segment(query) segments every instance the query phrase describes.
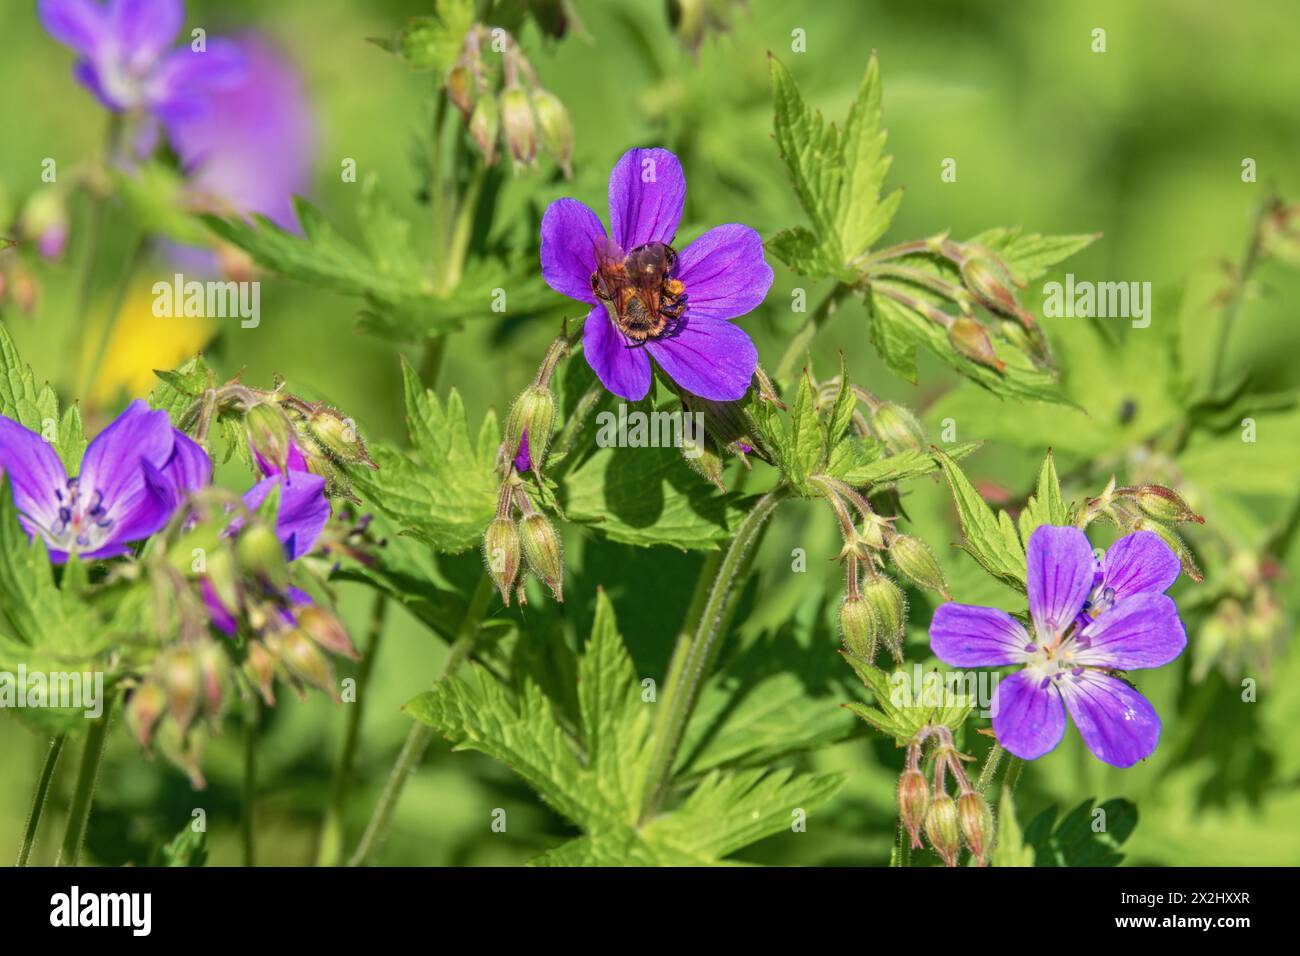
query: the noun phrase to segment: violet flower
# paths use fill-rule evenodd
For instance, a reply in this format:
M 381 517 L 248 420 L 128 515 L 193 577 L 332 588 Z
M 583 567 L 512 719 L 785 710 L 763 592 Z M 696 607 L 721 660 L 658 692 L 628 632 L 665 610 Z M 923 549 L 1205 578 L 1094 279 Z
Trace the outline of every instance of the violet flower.
M 1159 667 L 1177 658 L 1186 645 L 1186 635 L 1173 601 L 1162 593 L 1177 577 L 1179 562 L 1168 546 L 1150 531 L 1125 535 L 1111 547 L 1099 568 L 1085 533 L 1073 527 L 1040 526 L 1030 537 L 1027 548 L 1027 589 L 1033 636 L 1005 610 L 949 603 L 937 608 L 930 629 L 931 649 L 945 663 L 958 667 L 1023 664 L 1024 668 L 999 682 L 992 701 L 993 727 L 1000 745 L 1023 759 L 1035 759 L 1053 750 L 1064 736 L 1067 708 L 1091 753 L 1107 764 L 1126 768 L 1152 754 L 1158 742 L 1162 723 L 1149 701 L 1112 672 Z
M 39 19 L 51 37 L 75 51 L 79 57 L 74 72 L 77 79 L 94 94 L 107 109 L 117 112 L 140 110 L 167 125 L 203 113 L 209 93 L 239 79 L 243 69 L 243 58 L 231 42 L 208 37 L 201 52 L 188 45 L 171 49 L 184 21 L 183 0 L 108 0 L 106 5 L 93 0 L 38 0 Z
M 678 158 L 666 149 L 631 149 L 621 157 L 611 173 L 608 190 L 611 236 L 607 236 L 598 216 L 580 201 L 566 198 L 550 203 L 541 223 L 541 262 L 544 279 L 556 291 L 592 306 L 583 329 L 584 355 L 605 388 L 621 397 L 637 402 L 648 393 L 651 381 L 650 357 L 681 389 L 707 399 L 725 401 L 744 397 L 757 364 L 757 352 L 747 333 L 728 321 L 752 311 L 764 300 L 774 275 L 764 258 L 761 236 L 746 225 L 726 224 L 707 231 L 679 253 L 660 249 L 671 245 L 683 212 L 685 181 Z M 648 291 L 649 305 L 631 302 L 629 262 Z
M 8 477 L 20 521 L 29 538 L 39 535 L 48 547 L 51 560 L 62 564 L 72 551 L 86 559 L 108 558 L 129 552 L 128 544 L 150 537 L 167 523 L 183 496 L 211 478 L 211 464 L 203 450 L 175 431 L 166 412 L 151 410 L 145 401 L 135 400 L 87 446 L 78 476 L 70 478 L 55 451 L 41 436 L 9 418 L 0 416 L 0 468 Z

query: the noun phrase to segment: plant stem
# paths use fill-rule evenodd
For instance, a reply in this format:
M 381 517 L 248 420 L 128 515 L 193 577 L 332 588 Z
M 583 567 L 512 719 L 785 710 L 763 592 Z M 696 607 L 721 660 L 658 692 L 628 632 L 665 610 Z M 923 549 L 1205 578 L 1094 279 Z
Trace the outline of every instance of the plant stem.
M 452 231 L 445 270 L 443 277 L 445 292 L 455 289 L 460 283 L 472 233 L 479 197 L 486 179 L 486 166 L 479 165 L 474 171 L 461 200 Z
M 323 822 L 318 845 L 316 866 L 338 866 L 342 862 L 344 829 L 343 818 L 348 789 L 352 778 L 354 758 L 359 740 L 367 688 L 384 629 L 388 604 L 386 593 L 377 592 L 372 607 L 367 644 L 357 671 L 355 690 L 356 697 L 348 711 L 343 745 L 339 753 L 334 769 L 331 790 L 331 799 Z
M 1266 197 L 1258 206 L 1251 222 L 1250 235 L 1235 277 L 1235 281 L 1230 297 L 1223 310 L 1223 317 L 1218 331 L 1208 391 L 1211 398 L 1218 385 L 1224 362 L 1226 349 L 1231 330 L 1239 314 L 1246 292 L 1249 278 L 1258 260 L 1260 248 L 1262 223 L 1272 204 L 1272 197 Z
M 78 394 L 85 396 L 97 385 L 97 378 L 109 348 L 114 330 L 120 317 L 131 279 L 140 263 L 144 259 L 147 247 L 145 240 L 142 236 L 136 242 L 128 259 L 122 269 L 117 287 L 104 320 L 104 326 L 97 336 L 97 343 L 78 389 Z
M 1010 792 L 1014 793 L 1016 787 L 1022 770 L 1024 765 L 1024 760 L 1014 755 L 1012 755 L 1008 761 L 1006 774 L 1004 780 L 1004 785 Z
M 386 838 L 400 797 L 410 775 L 419 765 L 433 737 L 432 728 L 415 721 L 407 736 L 361 840 L 349 861 L 349 866 L 367 865 Z M 472 654 L 480 631 L 480 625 L 493 591 L 491 577 L 485 572 L 481 576 L 460 625 L 441 674 L 433 684 L 434 688 L 448 676 L 455 673 Z
M 79 861 L 92 804 L 104 747 L 115 701 L 115 695 L 108 695 L 105 700 L 104 711 L 91 725 L 87 734 L 72 800 L 70 804 L 63 842 L 56 862 L 56 866 L 76 866 Z
M 15 866 L 20 867 L 27 866 L 34 847 L 48 793 L 58 761 L 66 741 L 66 734 L 59 734 L 51 739 L 39 776 L 23 840 Z
M 979 777 L 976 784 L 976 789 L 982 796 L 986 793 L 993 780 L 1005 751 L 996 741 L 989 751 Z
M 643 823 L 654 815 L 669 786 L 676 757 L 702 684 L 714 655 L 730 598 L 746 563 L 746 558 L 772 512 L 789 493 L 789 487 L 782 483 L 762 497 L 742 522 L 718 568 L 712 584 L 697 615 L 694 607 L 674 652 L 664 690 L 665 703 L 657 716 L 653 734 L 654 748 L 642 801 L 640 818 Z
M 839 283 L 830 292 L 795 335 L 791 339 L 776 369 L 775 376 L 778 380 L 787 381 L 792 374 L 817 333 L 852 289 L 848 284 Z
M 256 797 L 256 750 L 260 712 L 260 707 L 256 699 L 250 696 L 244 718 L 241 834 L 243 867 L 255 867 L 255 819 Z

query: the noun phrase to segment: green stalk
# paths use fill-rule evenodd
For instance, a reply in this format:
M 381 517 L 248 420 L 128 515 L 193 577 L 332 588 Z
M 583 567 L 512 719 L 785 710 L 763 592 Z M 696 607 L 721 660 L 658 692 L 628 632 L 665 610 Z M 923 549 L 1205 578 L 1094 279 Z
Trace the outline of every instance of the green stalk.
M 654 816 L 669 787 L 674 764 L 701 686 L 715 655 L 717 638 L 723 629 L 731 596 L 746 566 L 751 549 L 775 508 L 790 492 L 783 483 L 762 497 L 742 522 L 723 558 L 698 614 L 693 611 L 675 649 L 664 690 L 664 704 L 658 713 L 653 733 L 654 747 L 642 801 L 641 822 Z
M 24 835 L 15 866 L 20 867 L 27 866 L 34 847 L 49 790 L 58 761 L 66 741 L 66 734 L 59 734 L 51 739 L 47 753 L 42 765 Z
M 348 789 L 352 778 L 355 755 L 359 739 L 367 687 L 384 629 L 388 605 L 387 596 L 382 592 L 377 592 L 372 607 L 368 639 L 356 676 L 356 697 L 347 713 L 344 741 L 334 768 L 331 790 L 331 799 L 323 822 L 318 845 L 316 866 L 338 866 L 342 862 L 344 833 L 343 818 Z
M 250 696 L 244 722 L 242 790 L 241 837 L 243 867 L 255 867 L 256 752 L 260 709 L 258 701 Z
M 445 270 L 443 276 L 444 290 L 449 292 L 457 287 L 461 281 L 479 198 L 486 179 L 487 166 L 479 165 L 472 175 L 460 203 L 452 231 Z
M 349 866 L 367 866 L 386 838 L 400 797 L 408 779 L 421 762 L 433 737 L 433 729 L 422 723 L 414 721 L 360 841 L 349 862 Z M 481 577 L 460 624 L 442 673 L 434 683 L 434 687 L 459 669 L 472 654 L 480 631 L 480 625 L 494 590 L 490 576 L 485 572 Z
M 76 866 L 79 861 L 91 809 L 100 766 L 115 701 L 115 695 L 108 695 L 105 700 L 104 711 L 91 725 L 87 734 L 72 800 L 70 805 L 63 842 L 56 862 L 56 866 Z
M 1259 205 L 1252 219 L 1250 235 L 1241 261 L 1237 269 L 1236 280 L 1230 297 L 1223 310 L 1223 316 L 1218 333 L 1209 383 L 1209 394 L 1211 398 L 1218 385 L 1223 368 L 1226 350 L 1231 330 L 1240 312 L 1246 293 L 1249 279 L 1259 258 L 1262 222 L 1271 205 L 1271 197 L 1266 197 Z

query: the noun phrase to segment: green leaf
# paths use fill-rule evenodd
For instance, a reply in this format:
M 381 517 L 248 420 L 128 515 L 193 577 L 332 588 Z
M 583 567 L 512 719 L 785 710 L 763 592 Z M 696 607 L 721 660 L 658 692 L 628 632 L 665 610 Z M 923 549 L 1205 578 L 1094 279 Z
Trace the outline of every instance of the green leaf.
M 857 487 L 887 484 L 922 476 L 938 471 L 940 466 L 934 455 L 929 452 L 918 450 L 905 450 L 874 461 L 848 466 L 837 476 L 848 483 Z M 951 445 L 946 454 L 953 461 L 960 460 L 979 448 L 983 442 L 968 442 Z
M 1057 812 L 1054 806 L 1044 810 L 1025 829 L 1024 840 L 1034 848 L 1036 866 L 1097 867 L 1118 865 L 1125 859 L 1119 849 L 1136 827 L 1138 816 L 1136 807 L 1127 800 L 1116 798 L 1094 807 L 1094 801 L 1089 797 L 1053 826 Z
M 425 391 L 412 367 L 403 360 L 407 423 L 412 447 L 409 454 L 379 443 L 371 451 L 378 470 L 359 467 L 348 469 L 355 488 L 371 505 L 394 521 L 401 530 L 439 551 L 455 553 L 478 544 L 485 528 L 495 514 L 498 489 L 495 461 L 501 437 L 494 414 L 487 414 L 476 439 L 471 436 L 462 400 L 453 388 L 444 404 L 431 392 Z
M 951 458 L 935 448 L 933 453 L 942 468 L 954 497 L 964 538 L 963 547 L 987 571 L 997 579 L 1022 591 L 1026 589 L 1026 562 L 1025 553 L 1014 523 L 1006 512 L 995 514 Z
M 789 445 L 789 459 L 783 463 L 787 476 L 796 488 L 803 489 L 808 478 L 818 471 L 826 452 L 826 427 L 819 418 L 809 375 L 805 373 L 801 378 L 791 413 Z
M 56 446 L 56 450 L 68 474 L 73 475 L 78 473 L 87 442 L 78 406 L 74 403 L 66 408 L 60 421 Z
M 206 841 L 206 830 L 195 830 L 192 825 L 186 825 L 172 840 L 158 848 L 155 865 L 167 867 L 201 867 L 206 864 L 208 856 Z
M 161 380 L 151 393 L 148 400 L 152 408 L 167 411 L 175 427 L 181 427 L 183 414 L 203 393 L 210 385 L 211 373 L 202 356 L 197 354 L 175 370 L 155 370 L 154 374 Z
M 1061 498 L 1060 488 L 1052 454 L 1050 450 L 1044 460 L 1037 483 L 1035 495 L 1029 498 L 1019 517 L 1019 531 L 1021 540 L 1027 544 L 1031 535 L 1036 528 L 1042 525 L 1064 526 L 1070 523 L 1069 510 Z
M 1012 277 L 1019 282 L 1028 282 L 1045 274 L 1051 267 L 1081 251 L 1099 238 L 1100 233 L 1051 236 L 1036 234 L 1024 234 L 1021 227 L 1001 227 L 991 229 L 972 238 L 969 243 L 980 245 L 995 253 L 1007 267 Z
M 1028 867 L 1034 865 L 1034 850 L 1025 844 L 1016 816 L 1014 800 L 1010 789 L 1003 785 L 997 817 L 997 836 L 990 862 L 993 867 Z
M 24 362 L 6 328 L 0 323 L 0 414 L 15 420 L 30 430 L 44 435 L 46 422 L 58 422 L 58 402 L 56 394 L 48 385 L 38 388 L 34 373 L 29 365 Z
M 383 48 L 402 57 L 416 70 L 436 72 L 439 88 L 445 74 L 456 63 L 466 36 L 473 25 L 475 16 L 473 0 L 436 0 L 435 15 L 414 17 L 403 26 L 394 39 L 373 41 Z
M 892 737 L 899 746 L 907 745 L 925 726 L 945 725 L 955 732 L 965 723 L 975 704 L 964 692 L 964 685 L 958 679 L 962 675 L 933 668 L 922 676 L 919 688 L 912 686 L 915 670 L 900 670 L 887 674 L 868 661 L 842 650 L 841 654 L 871 693 L 874 706 L 852 701 L 843 705 L 884 735 Z

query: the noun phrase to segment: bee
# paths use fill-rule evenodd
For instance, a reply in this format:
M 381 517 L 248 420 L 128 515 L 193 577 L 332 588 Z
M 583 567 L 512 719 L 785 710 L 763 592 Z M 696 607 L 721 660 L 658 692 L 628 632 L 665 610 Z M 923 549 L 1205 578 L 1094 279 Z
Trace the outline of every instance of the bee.
M 636 247 L 623 258 L 611 247 L 597 248 L 597 270 L 591 277 L 591 290 L 600 300 L 611 303 L 616 325 L 630 343 L 629 348 L 641 347 L 650 340 L 672 334 L 676 329 L 687 306 L 683 282 L 670 276 L 677 259 L 677 252 L 667 243 L 653 242 Z

